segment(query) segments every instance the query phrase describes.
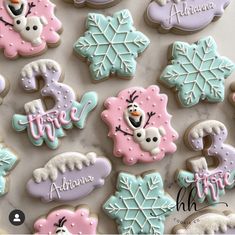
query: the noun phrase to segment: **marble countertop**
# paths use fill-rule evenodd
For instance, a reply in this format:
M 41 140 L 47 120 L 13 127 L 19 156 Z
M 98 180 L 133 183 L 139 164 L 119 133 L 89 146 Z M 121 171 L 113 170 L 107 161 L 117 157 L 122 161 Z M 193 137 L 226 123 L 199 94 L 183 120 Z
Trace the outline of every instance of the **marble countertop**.
M 91 211 L 98 214 L 99 218 L 98 233 L 117 233 L 115 222 L 105 215 L 101 208 L 102 204 L 114 190 L 117 174 L 120 170 L 138 174 L 150 170 L 157 170 L 163 177 L 166 191 L 175 199 L 179 188 L 174 181 L 175 170 L 185 168 L 185 159 L 197 155 L 188 149 L 183 142 L 182 137 L 187 127 L 192 123 L 201 119 L 216 119 L 224 123 L 229 131 L 228 143 L 235 145 L 235 108 L 228 102 L 229 86 L 235 77 L 235 73 L 226 80 L 226 98 L 224 102 L 219 104 L 199 104 L 187 110 L 179 107 L 172 91 L 160 85 L 157 80 L 167 62 L 167 51 L 170 44 L 177 40 L 185 41 L 192 43 L 205 36 L 211 35 L 215 38 L 220 54 L 226 56 L 235 62 L 235 28 L 232 24 L 235 20 L 235 2 L 233 1 L 227 9 L 223 17 L 202 31 L 192 35 L 159 34 L 155 29 L 148 26 L 144 20 L 144 12 L 150 0 L 124 0 L 114 7 L 97 11 L 108 15 L 125 8 L 129 9 L 133 16 L 135 27 L 150 38 L 151 43 L 147 50 L 139 57 L 136 75 L 132 80 L 124 80 L 113 78 L 97 84 L 92 83 L 87 64 L 83 62 L 73 54 L 72 45 L 84 32 L 84 26 L 87 13 L 96 11 L 88 8 L 77 9 L 61 0 L 56 0 L 57 10 L 56 14 L 63 23 L 62 43 L 58 48 L 50 49 L 43 55 L 35 58 L 19 59 L 12 61 L 6 60 L 1 52 L 0 57 L 0 65 L 1 73 L 11 81 L 11 89 L 0 108 L 0 133 L 5 142 L 17 152 L 20 162 L 10 175 L 11 182 L 8 194 L 0 199 L 0 228 L 10 233 L 32 233 L 33 222 L 40 216 L 45 214 L 53 208 L 64 203 L 56 203 L 44 204 L 39 200 L 31 198 L 27 193 L 25 187 L 28 180 L 32 175 L 33 170 L 42 166 L 53 156 L 66 151 L 77 151 L 83 153 L 94 151 L 109 158 L 112 163 L 113 169 L 112 173 L 103 187 L 96 190 L 88 196 L 81 200 L 68 203 L 71 205 L 88 204 Z M 25 133 L 18 134 L 12 129 L 10 121 L 14 113 L 23 113 L 24 104 L 39 97 L 39 93 L 31 94 L 26 94 L 19 85 L 18 76 L 22 67 L 29 62 L 41 58 L 48 58 L 53 59 L 60 63 L 65 73 L 65 83 L 73 87 L 79 96 L 89 90 L 95 90 L 99 96 L 99 105 L 90 116 L 84 130 L 71 130 L 66 137 L 62 139 L 60 147 L 54 151 L 50 150 L 45 146 L 38 148 L 32 146 Z M 177 142 L 178 150 L 174 155 L 169 155 L 159 162 L 148 164 L 140 164 L 130 167 L 123 165 L 122 160 L 114 157 L 112 153 L 113 144 L 111 140 L 107 138 L 107 126 L 101 121 L 100 114 L 103 109 L 103 102 L 107 97 L 116 95 L 119 91 L 127 87 L 136 86 L 146 87 L 152 84 L 158 84 L 162 92 L 167 94 L 169 98 L 168 110 L 173 116 L 172 122 L 173 126 L 178 132 L 180 136 Z M 166 219 L 165 228 L 165 233 L 170 233 L 172 227 L 187 217 L 191 212 L 178 211 L 174 213 Z M 8 214 L 15 208 L 23 210 L 27 216 L 24 224 L 18 227 L 12 226 L 8 220 Z M 230 209 L 235 211 L 234 197 L 235 189 L 227 192 L 222 200 L 229 204 Z M 222 205 L 221 210 L 229 209 Z

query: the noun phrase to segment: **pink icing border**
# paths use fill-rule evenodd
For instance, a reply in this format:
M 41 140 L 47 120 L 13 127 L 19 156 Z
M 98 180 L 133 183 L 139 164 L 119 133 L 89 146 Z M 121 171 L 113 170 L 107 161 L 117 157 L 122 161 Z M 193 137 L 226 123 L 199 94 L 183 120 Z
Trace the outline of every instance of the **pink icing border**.
M 34 224 L 35 235 L 36 234 L 54 234 L 56 229 L 56 228 L 53 223 L 57 223 L 59 219 L 65 216 L 67 220 L 65 224 L 66 228 L 68 229 L 70 233 L 75 234 L 96 234 L 96 231 L 98 223 L 98 219 L 94 217 L 90 217 L 88 209 L 83 207 L 77 207 L 75 210 L 71 209 L 64 207 L 66 208 L 60 208 L 56 209 L 51 212 L 45 217 L 43 217 L 37 220 Z
M 119 93 L 117 97 L 112 97 L 107 99 L 104 104 L 106 110 L 102 112 L 101 116 L 103 120 L 109 127 L 109 132 L 108 136 L 113 139 L 114 143 L 114 147 L 113 154 L 117 157 L 123 157 L 123 162 L 128 165 L 132 165 L 138 162 L 149 163 L 149 162 L 158 161 L 164 158 L 166 153 L 174 153 L 177 148 L 173 142 L 177 140 L 178 136 L 177 132 L 172 128 L 170 122 L 172 116 L 168 114 L 166 109 L 168 100 L 168 97 L 164 94 L 159 94 L 160 90 L 158 86 L 151 86 L 146 89 L 139 87 L 135 87 L 124 90 Z M 127 106 L 126 100 L 129 96 L 135 89 L 139 91 L 135 94 L 140 96 L 136 101 L 140 104 L 140 106 L 146 113 L 152 111 L 156 112 L 156 115 L 152 118 L 149 126 L 153 126 L 158 127 L 162 126 L 165 128 L 166 134 L 162 139 L 160 146 L 161 152 L 156 156 L 151 156 L 148 152 L 144 152 L 136 142 L 129 136 L 125 136 L 121 133 L 115 131 L 116 126 L 121 125 L 124 130 L 128 132 L 131 132 L 130 128 L 127 125 L 123 117 L 123 111 Z
M 34 2 L 36 5 L 36 7 L 32 8 L 32 13 L 28 16 L 44 16 L 47 20 L 49 24 L 45 25 L 41 36 L 43 43 L 37 47 L 33 47 L 30 42 L 23 41 L 19 33 L 14 31 L 11 26 L 6 26 L 0 21 L 0 48 L 4 49 L 4 54 L 7 58 L 12 59 L 17 57 L 18 55 L 23 56 L 33 56 L 43 52 L 43 51 L 47 49 L 47 45 L 59 44 L 60 38 L 58 32 L 62 30 L 62 24 L 54 14 L 55 5 L 48 0 L 31 0 L 27 2 Z M 5 9 L 4 4 L 4 0 L 0 0 L 0 16 L 5 20 L 10 23 L 12 23 L 12 19 L 9 15 Z

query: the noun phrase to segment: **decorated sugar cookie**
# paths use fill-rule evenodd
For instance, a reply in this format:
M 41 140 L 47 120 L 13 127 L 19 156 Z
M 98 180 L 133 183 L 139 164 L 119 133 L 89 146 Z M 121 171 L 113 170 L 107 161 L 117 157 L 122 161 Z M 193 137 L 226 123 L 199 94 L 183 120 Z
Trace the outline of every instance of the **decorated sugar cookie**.
M 62 235 L 83 234 L 87 234 L 96 235 L 97 231 L 98 220 L 96 215 L 92 215 L 87 208 L 83 206 L 80 206 L 76 208 L 64 207 L 56 208 L 52 211 L 47 214 L 47 215 L 40 218 L 34 223 L 34 235 L 41 234 L 57 234 Z
M 0 74 L 0 105 L 2 104 L 3 100 L 3 99 L 7 94 L 9 90 L 9 84 L 7 80 L 2 76 Z
M 147 9 L 146 16 L 147 22 L 152 25 L 158 28 L 160 32 L 173 31 L 178 33 L 183 32 L 191 33 L 203 29 L 213 21 L 217 19 L 222 16 L 226 7 L 230 4 L 231 0 L 170 0 L 152 0 Z
M 34 92 L 38 90 L 38 79 L 42 78 L 44 82 L 44 86 L 41 90 L 42 97 L 51 97 L 55 102 L 53 109 L 47 110 L 41 99 L 34 100 L 24 105 L 26 115 L 15 114 L 13 117 L 12 124 L 14 129 L 19 132 L 27 130 L 29 138 L 33 145 L 40 146 L 45 142 L 50 149 L 56 149 L 59 144 L 58 138 L 65 136 L 64 129 L 70 129 L 74 126 L 80 129 L 84 128 L 86 119 L 88 115 L 96 106 L 98 101 L 97 94 L 94 92 L 86 92 L 81 99 L 80 103 L 76 101 L 76 97 L 74 92 L 71 87 L 60 82 L 62 72 L 58 63 L 52 60 L 44 59 L 27 64 L 22 70 L 20 82 L 24 90 L 30 92 Z
M 111 17 L 106 17 L 100 14 L 91 13 L 88 15 L 86 24 L 87 30 L 84 36 L 80 37 L 74 45 L 74 50 L 77 54 L 86 59 L 90 64 L 90 70 L 93 80 L 97 82 L 105 79 L 115 74 L 120 77 L 126 78 L 130 78 L 134 76 L 136 69 L 136 59 L 140 53 L 141 53 L 146 49 L 150 42 L 148 38 L 143 34 L 135 29 L 133 26 L 133 20 L 129 10 L 123 10 L 116 13 Z
M 174 209 L 176 204 L 174 200 L 168 195 L 164 192 L 162 179 L 159 173 L 154 172 L 150 173 L 151 172 L 143 174 L 145 175 L 141 176 L 136 176 L 126 173 L 120 173 L 117 180 L 117 190 L 114 196 L 112 196 L 107 200 L 103 206 L 104 211 L 112 218 L 115 219 L 118 224 L 118 229 L 120 234 L 163 234 L 164 230 L 164 225 L 165 217 L 171 214 Z
M 206 200 L 212 204 L 220 201 L 220 197 L 225 194 L 225 190 L 233 188 L 235 184 L 235 148 L 232 146 L 225 143 L 228 134 L 227 129 L 223 123 L 213 120 L 208 120 L 193 124 L 186 133 L 186 140 L 190 148 L 195 151 L 200 152 L 206 156 L 200 156 L 189 159 L 187 162 L 188 171 L 180 170 L 177 174 L 177 179 L 179 186 L 187 188 L 190 187 L 197 200 L 201 203 Z M 209 166 L 205 157 L 210 156 L 214 158 L 214 162 L 218 162 L 218 166 Z
M 122 0 L 64 0 L 71 3 L 73 3 L 77 7 L 81 7 L 86 6 L 95 8 L 99 9 L 98 8 L 110 7 L 116 4 Z
M 191 107 L 197 104 L 202 100 L 205 100 L 212 103 L 222 102 L 224 99 L 224 80 L 234 71 L 235 67 L 234 63 L 227 58 L 219 55 L 217 51 L 217 45 L 212 37 L 206 37 L 191 45 L 183 42 L 176 42 L 172 45 L 170 57 L 171 61 L 169 65 L 165 68 L 159 80 L 168 87 L 173 88 L 176 90 L 179 102 L 184 107 Z
M 1 140 L 0 141 L 0 197 L 4 195 L 8 192 L 8 177 L 7 177 L 13 168 L 16 166 L 17 162 L 17 156 L 9 148 L 5 146 Z
M 235 214 L 229 211 L 226 211 L 222 212 L 212 209 L 207 209 L 209 210 L 205 210 L 198 212 L 197 212 L 188 217 L 181 225 L 178 225 L 173 228 L 173 233 L 176 234 L 183 234 L 187 235 L 196 234 L 235 234 Z
M 2 48 L 6 57 L 10 59 L 15 58 L 19 56 L 30 56 L 37 55 L 44 52 L 47 48 L 47 46 L 55 46 L 59 44 L 60 40 L 59 32 L 61 31 L 62 27 L 61 23 L 54 14 L 55 9 L 55 5 L 48 0 L 32 1 L 34 0 L 0 0 L 0 48 Z
M 174 142 L 178 137 L 177 132 L 171 127 L 171 115 L 168 114 L 167 109 L 167 105 L 168 99 L 166 95 L 160 93 L 158 86 L 151 86 L 146 89 L 139 87 L 135 87 L 123 90 L 119 93 L 117 97 L 111 97 L 106 100 L 104 105 L 106 110 L 102 112 L 102 118 L 109 128 L 109 132 L 108 136 L 114 140 L 114 150 L 113 152 L 116 157 L 123 157 L 124 164 L 132 165 L 138 162 L 151 162 L 160 160 L 164 157 L 166 153 L 174 153 L 176 150 L 176 146 Z
M 75 152 L 69 152 L 60 154 L 53 158 L 42 168 L 36 169 L 33 173 L 33 178 L 29 180 L 27 185 L 27 189 L 30 194 L 35 197 L 41 198 L 42 201 L 49 202 L 54 200 L 61 201 L 68 201 L 73 200 L 80 199 L 91 193 L 95 188 L 101 187 L 104 183 L 104 179 L 110 174 L 111 170 L 111 165 L 109 161 L 105 158 L 101 157 L 97 157 L 96 153 L 89 153 L 85 155 Z

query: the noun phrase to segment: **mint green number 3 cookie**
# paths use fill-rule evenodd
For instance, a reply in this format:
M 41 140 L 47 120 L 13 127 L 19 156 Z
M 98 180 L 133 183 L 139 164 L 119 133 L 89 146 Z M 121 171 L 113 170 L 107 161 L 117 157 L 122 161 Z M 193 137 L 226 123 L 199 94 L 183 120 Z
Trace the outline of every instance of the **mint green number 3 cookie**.
M 221 57 L 217 52 L 217 45 L 212 37 L 207 37 L 192 45 L 182 42 L 175 42 L 172 47 L 171 59 L 171 64 L 166 67 L 161 76 L 160 79 L 164 84 L 171 88 L 175 88 L 178 93 L 178 98 L 182 107 L 191 107 L 197 104 L 202 100 L 206 100 L 211 103 L 222 102 L 224 99 L 224 80 L 232 73 L 235 68 L 235 64 L 225 57 Z

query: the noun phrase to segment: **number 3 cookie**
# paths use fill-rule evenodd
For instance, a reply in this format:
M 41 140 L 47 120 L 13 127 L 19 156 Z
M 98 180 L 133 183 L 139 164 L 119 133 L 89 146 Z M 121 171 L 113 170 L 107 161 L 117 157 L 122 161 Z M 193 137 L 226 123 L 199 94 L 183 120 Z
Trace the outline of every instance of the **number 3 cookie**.
M 160 160 L 164 157 L 166 153 L 174 153 L 176 150 L 176 146 L 173 142 L 179 137 L 175 130 L 171 126 L 171 117 L 167 111 L 167 105 L 168 99 L 166 95 L 159 93 L 159 88 L 156 86 L 151 86 L 146 89 L 139 87 L 135 87 L 124 90 L 119 93 L 117 97 L 112 97 L 107 99 L 104 105 L 106 109 L 101 115 L 103 120 L 109 127 L 109 132 L 108 136 L 114 140 L 114 155 L 117 157 L 123 157 L 124 164 L 132 165 L 138 162 L 144 162 L 146 163 Z
M 221 196 L 225 194 L 225 190 L 233 188 L 235 184 L 234 175 L 235 177 L 235 149 L 233 146 L 223 143 L 226 141 L 228 133 L 225 125 L 220 122 L 213 120 L 207 120 L 192 125 L 186 133 L 185 137 L 189 147 L 195 151 L 201 151 L 205 156 L 201 156 L 192 158 L 187 161 L 187 167 L 189 171 L 180 170 L 177 174 L 177 180 L 179 185 L 186 188 L 191 187 L 193 193 L 201 204 L 206 200 L 210 203 L 219 202 Z M 206 156 L 214 158 L 213 164 L 209 166 Z M 215 168 L 215 162 L 220 163 Z
M 217 18 L 221 17 L 224 12 L 224 9 L 230 4 L 231 0 L 170 0 L 155 0 L 150 3 L 147 9 L 146 17 L 147 21 L 150 25 L 156 26 L 160 32 L 172 31 L 180 33 L 181 32 L 185 32 L 190 33 L 201 30 Z
M 0 48 L 4 49 L 4 54 L 7 58 L 12 59 L 18 56 L 30 56 L 37 55 L 41 53 L 47 49 L 47 46 L 56 46 L 60 41 L 60 37 L 58 33 L 62 30 L 62 25 L 60 21 L 55 17 L 54 13 L 55 5 L 48 0 L 33 1 L 29 0 L 0 0 Z
M 77 7 L 82 7 L 86 6 L 94 8 L 99 8 L 110 7 L 120 2 L 122 0 L 65 0 L 66 2 L 75 3 L 73 4 Z
M 59 144 L 58 138 L 65 136 L 64 129 L 70 129 L 74 126 L 80 129 L 84 128 L 86 119 L 88 115 L 96 106 L 98 101 L 97 94 L 94 92 L 88 92 L 83 95 L 80 103 L 77 102 L 75 94 L 71 87 L 60 82 L 62 72 L 58 63 L 52 60 L 43 59 L 31 63 L 27 65 L 22 69 L 20 81 L 25 91 L 34 92 L 38 90 L 38 79 L 42 78 L 44 82 L 44 86 L 41 90 L 42 97 L 52 97 L 55 103 L 53 108 L 49 110 L 45 110 L 44 104 L 43 104 L 41 99 L 35 100 L 25 104 L 24 108 L 27 115 L 19 115 L 17 114 L 13 116 L 12 124 L 14 129 L 19 132 L 27 130 L 29 138 L 33 145 L 40 146 L 45 142 L 51 149 L 56 149 Z

